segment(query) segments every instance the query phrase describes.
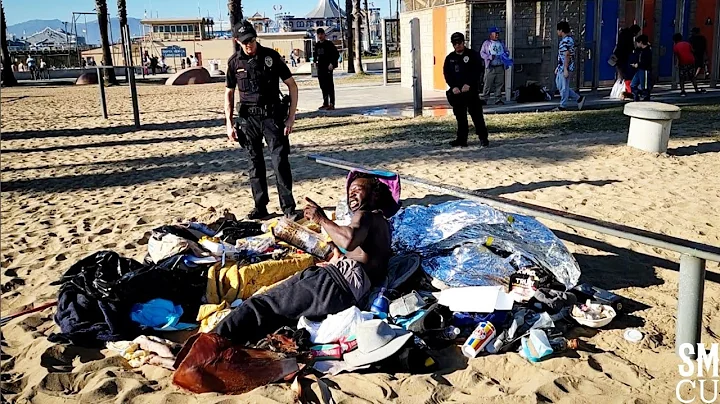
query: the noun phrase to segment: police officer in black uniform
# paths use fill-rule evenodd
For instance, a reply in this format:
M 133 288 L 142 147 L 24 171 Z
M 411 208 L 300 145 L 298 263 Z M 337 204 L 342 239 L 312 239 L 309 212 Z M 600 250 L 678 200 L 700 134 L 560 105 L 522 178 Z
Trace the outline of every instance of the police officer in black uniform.
M 475 126 L 476 131 L 481 143 L 481 147 L 489 147 L 488 132 L 484 119 L 482 105 L 479 98 L 478 85 L 481 79 L 480 73 L 484 70 L 484 64 L 478 53 L 471 49 L 465 47 L 465 39 L 463 33 L 457 32 L 451 35 L 451 40 L 454 50 L 445 59 L 443 70 L 446 82 L 450 88 L 446 94 L 458 124 L 457 139 L 451 142 L 451 146 L 466 147 L 469 129 L 467 116 L 469 112 Z
M 257 34 L 251 23 L 244 21 L 233 28 L 234 40 L 240 44 L 240 49 L 229 58 L 226 77 L 225 112 L 228 139 L 238 142 L 249 151 L 250 163 L 249 176 L 255 207 L 247 217 L 251 220 L 264 219 L 268 217 L 267 205 L 269 201 L 265 162 L 263 152 L 263 138 L 267 144 L 271 157 L 273 169 L 275 174 L 281 207 L 285 216 L 294 220 L 300 216 L 294 211 L 296 206 L 292 191 L 292 175 L 289 160 L 290 145 L 288 137 L 292 131 L 295 118 L 298 96 L 297 86 L 289 69 L 275 50 L 264 47 L 257 43 Z M 234 95 L 236 86 L 239 92 L 238 115 L 237 126 L 233 120 Z M 289 91 L 289 97 L 281 98 L 279 82 L 282 79 Z

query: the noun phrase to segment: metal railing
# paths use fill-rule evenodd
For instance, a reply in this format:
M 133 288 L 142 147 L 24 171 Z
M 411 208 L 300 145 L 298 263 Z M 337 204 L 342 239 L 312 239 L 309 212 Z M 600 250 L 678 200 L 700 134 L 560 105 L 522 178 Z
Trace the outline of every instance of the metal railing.
M 702 323 L 702 311 L 706 261 L 720 262 L 720 248 L 653 232 L 570 213 L 464 189 L 410 176 L 402 175 L 400 181 L 436 192 L 476 201 L 504 210 L 550 220 L 570 226 L 576 227 L 676 252 L 681 254 L 675 348 L 677 352 L 682 344 L 689 343 L 695 345 L 699 343 Z M 350 162 L 317 155 L 311 155 L 307 158 L 320 164 L 345 170 L 361 169 L 373 170 Z

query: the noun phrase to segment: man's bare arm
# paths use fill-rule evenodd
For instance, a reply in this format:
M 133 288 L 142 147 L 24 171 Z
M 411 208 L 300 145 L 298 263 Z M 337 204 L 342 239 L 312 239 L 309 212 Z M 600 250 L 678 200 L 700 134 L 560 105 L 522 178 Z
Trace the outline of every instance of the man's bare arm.
M 225 106 L 224 104 L 226 124 L 228 126 L 233 126 L 234 98 L 234 94 L 235 90 L 233 89 L 226 88 L 225 95 Z
M 359 247 L 366 239 L 369 233 L 371 222 L 371 218 L 368 212 L 361 212 L 354 213 L 351 223 L 347 226 L 339 226 L 331 220 L 326 217 L 322 217 L 319 221 L 321 226 L 328 234 L 337 246 L 347 251 L 352 251 Z

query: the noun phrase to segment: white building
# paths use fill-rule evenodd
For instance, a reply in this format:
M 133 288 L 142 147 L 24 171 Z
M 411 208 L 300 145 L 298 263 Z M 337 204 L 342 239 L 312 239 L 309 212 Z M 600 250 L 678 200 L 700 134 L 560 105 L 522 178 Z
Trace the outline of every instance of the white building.
M 85 38 L 81 36 L 77 37 L 74 35 L 61 30 L 57 30 L 47 27 L 41 31 L 24 38 L 23 38 L 29 45 L 29 50 L 42 50 L 65 49 L 74 48 L 76 45 L 82 47 L 86 45 Z

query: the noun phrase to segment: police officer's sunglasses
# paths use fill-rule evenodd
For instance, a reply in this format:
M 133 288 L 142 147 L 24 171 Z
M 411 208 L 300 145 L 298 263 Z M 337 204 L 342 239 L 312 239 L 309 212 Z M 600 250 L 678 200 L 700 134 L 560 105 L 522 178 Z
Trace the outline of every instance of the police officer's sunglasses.
M 242 41 L 243 46 L 244 45 L 248 45 L 253 43 L 256 42 L 256 38 L 254 37 L 244 41 Z
M 465 43 L 464 42 L 464 40 L 454 40 L 456 41 L 451 41 L 452 46 L 453 45 L 457 45 Z

